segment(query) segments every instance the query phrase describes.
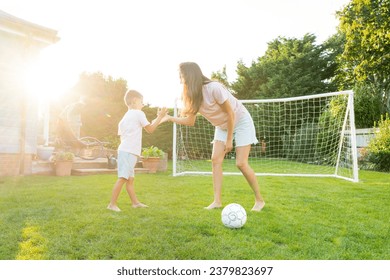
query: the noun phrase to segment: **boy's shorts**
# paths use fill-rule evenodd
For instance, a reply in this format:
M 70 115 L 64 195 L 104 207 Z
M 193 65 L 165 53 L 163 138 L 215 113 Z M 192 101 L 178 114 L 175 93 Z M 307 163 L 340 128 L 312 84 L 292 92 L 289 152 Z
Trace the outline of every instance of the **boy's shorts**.
M 117 161 L 118 171 L 118 178 L 130 179 L 128 178 L 133 177 L 134 177 L 134 169 L 136 164 L 138 160 L 137 156 L 128 152 L 120 151 L 118 151 L 118 157 Z
M 241 117 L 241 118 L 236 124 L 233 133 L 233 138 L 235 142 L 235 146 L 238 147 L 245 146 L 258 143 L 258 140 L 256 136 L 256 132 L 254 124 L 252 118 L 249 113 L 248 113 Z M 221 141 L 226 143 L 227 137 L 227 130 L 216 127 L 215 130 L 214 139 L 212 143 L 216 141 Z

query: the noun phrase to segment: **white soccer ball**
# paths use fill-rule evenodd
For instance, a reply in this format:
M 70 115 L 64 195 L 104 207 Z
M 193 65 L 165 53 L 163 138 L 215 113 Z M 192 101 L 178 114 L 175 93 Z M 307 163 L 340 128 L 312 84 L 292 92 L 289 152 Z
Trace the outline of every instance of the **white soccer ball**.
M 222 222 L 226 227 L 231 228 L 241 228 L 245 224 L 247 219 L 247 215 L 245 209 L 240 205 L 236 203 L 232 203 L 224 207 L 221 214 Z

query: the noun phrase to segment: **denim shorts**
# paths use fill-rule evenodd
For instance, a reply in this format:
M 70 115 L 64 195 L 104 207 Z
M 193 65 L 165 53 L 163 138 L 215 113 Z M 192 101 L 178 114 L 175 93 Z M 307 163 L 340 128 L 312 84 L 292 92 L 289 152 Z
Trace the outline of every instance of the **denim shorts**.
M 235 146 L 238 147 L 245 146 L 258 143 L 258 140 L 256 136 L 256 132 L 254 124 L 252 118 L 249 113 L 247 113 L 241 117 L 241 118 L 236 124 L 234 128 L 233 135 L 233 139 L 235 142 Z M 214 139 L 212 143 L 216 141 L 221 141 L 226 143 L 227 137 L 227 130 L 216 127 L 215 130 Z
M 134 177 L 134 169 L 136 164 L 139 158 L 135 155 L 127 152 L 122 151 L 118 151 L 118 157 L 117 161 L 118 169 L 117 167 L 118 174 L 118 178 L 130 179 L 128 178 L 133 177 Z

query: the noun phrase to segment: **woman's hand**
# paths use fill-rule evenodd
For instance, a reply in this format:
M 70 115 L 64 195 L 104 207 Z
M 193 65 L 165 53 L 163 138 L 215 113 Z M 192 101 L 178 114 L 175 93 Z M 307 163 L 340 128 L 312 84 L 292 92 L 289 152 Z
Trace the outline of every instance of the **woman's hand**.
M 232 151 L 233 147 L 233 134 L 235 119 L 235 114 L 228 100 L 227 100 L 222 104 L 220 104 L 222 111 L 226 112 L 227 114 L 227 138 L 225 146 L 225 153 Z
M 232 151 L 233 147 L 233 141 L 231 138 L 229 141 L 229 138 L 226 142 L 225 147 L 225 153 L 228 153 Z
M 172 116 L 171 116 L 167 114 L 162 118 L 161 123 L 167 122 L 171 120 Z

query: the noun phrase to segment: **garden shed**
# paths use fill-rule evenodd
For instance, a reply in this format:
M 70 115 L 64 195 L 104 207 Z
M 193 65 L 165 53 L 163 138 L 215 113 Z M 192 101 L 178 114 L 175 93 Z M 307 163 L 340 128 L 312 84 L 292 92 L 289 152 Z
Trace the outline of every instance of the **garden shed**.
M 32 164 L 32 159 L 36 152 L 37 144 L 38 108 L 38 100 L 29 94 L 29 89 L 26 87 L 24 82 L 27 70 L 32 63 L 39 58 L 40 51 L 46 47 L 57 42 L 59 39 L 55 30 L 35 24 L 14 16 L 0 10 L 0 176 L 26 175 L 31 174 Z

